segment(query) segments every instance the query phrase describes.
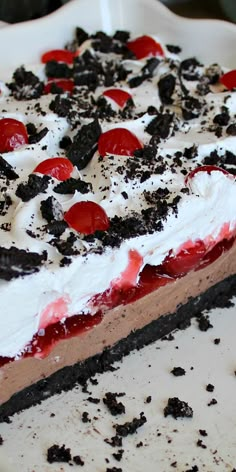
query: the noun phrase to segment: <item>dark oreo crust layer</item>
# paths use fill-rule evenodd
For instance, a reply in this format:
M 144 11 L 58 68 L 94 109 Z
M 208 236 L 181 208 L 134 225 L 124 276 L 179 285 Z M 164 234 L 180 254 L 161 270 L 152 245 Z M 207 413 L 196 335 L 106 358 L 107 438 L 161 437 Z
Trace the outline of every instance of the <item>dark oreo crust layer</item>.
M 28 408 L 41 402 L 42 400 L 62 391 L 66 391 L 71 389 L 78 383 L 83 384 L 90 377 L 97 373 L 101 373 L 110 370 L 110 366 L 113 362 L 118 361 L 124 356 L 128 355 L 132 350 L 141 348 L 164 336 L 176 328 L 185 321 L 195 316 L 203 310 L 207 310 L 218 306 L 223 307 L 232 296 L 236 295 L 236 275 L 233 275 L 209 288 L 207 291 L 199 296 L 190 299 L 187 304 L 181 305 L 175 313 L 163 316 L 149 324 L 140 330 L 134 331 L 126 338 L 119 341 L 115 345 L 92 357 L 84 361 L 62 369 L 53 374 L 49 377 L 38 382 L 12 396 L 10 400 L 0 406 L 0 422 L 7 421 L 7 418 L 15 413 Z

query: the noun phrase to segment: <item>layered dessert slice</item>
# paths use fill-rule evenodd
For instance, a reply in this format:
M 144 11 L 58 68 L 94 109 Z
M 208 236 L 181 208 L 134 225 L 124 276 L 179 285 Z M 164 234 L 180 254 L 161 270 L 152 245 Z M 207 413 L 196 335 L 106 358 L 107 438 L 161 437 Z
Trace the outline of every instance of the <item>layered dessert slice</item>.
M 70 388 L 78 381 L 107 368 L 110 362 L 162 336 L 198 312 L 235 294 L 235 238 L 236 158 L 234 152 L 236 138 L 235 97 L 236 76 L 234 71 L 224 71 L 218 64 L 204 66 L 195 58 L 181 60 L 179 46 L 167 45 L 150 36 L 130 37 L 129 32 L 117 31 L 112 37 L 100 32 L 90 36 L 78 27 L 75 38 L 65 49 L 44 52 L 40 63 L 30 69 L 20 66 L 8 81 L 0 84 L 0 168 L 1 190 L 0 215 L 0 293 L 1 299 L 0 332 L 0 419 L 27 407 L 61 390 Z

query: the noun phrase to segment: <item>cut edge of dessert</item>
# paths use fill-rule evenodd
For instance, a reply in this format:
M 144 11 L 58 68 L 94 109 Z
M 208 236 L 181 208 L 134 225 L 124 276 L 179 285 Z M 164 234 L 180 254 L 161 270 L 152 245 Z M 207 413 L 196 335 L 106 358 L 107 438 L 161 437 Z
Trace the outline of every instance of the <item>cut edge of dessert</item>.
M 14 359 L 1 357 L 0 364 L 1 374 L 0 419 L 4 420 L 7 416 L 30 406 L 53 394 L 72 387 L 78 382 L 82 382 L 95 373 L 109 369 L 110 364 L 128 353 L 133 349 L 141 347 L 163 336 L 199 312 L 217 305 L 217 297 L 230 297 L 236 293 L 235 264 L 236 249 L 235 240 L 235 228 L 226 221 L 220 230 L 216 240 L 210 236 L 204 240 L 186 241 L 176 254 L 169 253 L 159 266 L 142 265 L 142 258 L 136 250 L 129 250 L 129 262 L 120 279 L 115 280 L 107 290 L 94 296 L 90 302 L 92 314 L 80 314 L 63 320 L 63 311 L 67 305 L 63 297 L 56 300 L 52 306 L 49 304 L 42 316 L 39 330 L 22 354 Z M 95 209 L 99 225 L 88 231 L 85 226 L 74 222 L 80 204 L 78 202 L 65 213 L 64 218 L 67 224 L 76 231 L 89 235 L 95 231 L 106 231 L 109 222 L 101 207 Z M 200 171 L 209 175 L 213 172 L 222 172 L 227 178 L 236 179 L 226 169 L 212 165 L 204 165 L 192 170 L 185 179 L 186 186 Z M 54 86 L 56 91 L 61 88 L 71 94 L 71 83 L 55 80 L 53 84 L 48 83 L 46 93 L 51 93 Z M 66 180 L 71 176 L 71 166 L 66 167 L 58 161 L 59 173 L 66 172 L 60 180 Z M 122 155 L 119 142 L 117 148 L 103 152 L 102 138 L 98 145 L 100 156 L 112 152 Z M 50 166 L 45 169 L 45 160 L 42 171 L 40 165 L 35 168 L 35 172 L 53 176 Z M 221 83 L 229 90 L 233 89 L 232 80 L 225 74 Z M 153 50 L 153 42 L 147 46 L 143 35 L 144 48 L 151 48 L 151 55 L 162 55 L 162 49 Z M 108 97 L 125 103 L 130 97 L 118 96 L 112 92 Z M 140 148 L 140 142 L 133 137 L 131 155 Z M 139 56 L 135 49 L 135 41 L 130 41 L 130 50 L 141 60 L 146 54 Z M 41 61 L 55 60 L 55 50 L 49 58 L 44 56 Z M 59 62 L 71 63 L 71 58 L 61 58 L 59 50 Z M 60 319 L 57 323 L 49 323 L 49 316 Z M 1 152 L 10 152 L 13 148 L 5 147 Z M 19 146 L 27 143 L 25 136 Z M 81 211 L 87 212 L 87 207 Z

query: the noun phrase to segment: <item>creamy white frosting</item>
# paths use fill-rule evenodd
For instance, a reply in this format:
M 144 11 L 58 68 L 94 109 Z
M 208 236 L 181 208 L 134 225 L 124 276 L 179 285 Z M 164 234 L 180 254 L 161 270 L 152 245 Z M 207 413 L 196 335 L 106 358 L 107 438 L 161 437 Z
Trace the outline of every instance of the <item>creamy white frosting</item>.
M 5 216 L 0 215 L 0 228 L 1 246 L 8 248 L 12 246 L 41 254 L 45 249 L 48 254 L 48 260 L 37 273 L 8 281 L 0 280 L 1 311 L 0 316 L 0 355 L 14 357 L 19 355 L 41 326 L 40 320 L 47 306 L 61 298 L 65 299 L 66 310 L 65 317 L 90 310 L 89 301 L 93 296 L 106 290 L 114 279 L 118 279 L 127 266 L 130 248 L 137 250 L 143 258 L 143 264 L 160 265 L 170 251 L 177 253 L 186 241 L 191 241 L 211 239 L 217 241 L 225 223 L 229 224 L 229 231 L 235 230 L 236 222 L 235 208 L 236 194 L 236 179 L 217 170 L 211 173 L 199 172 L 186 184 L 183 168 L 188 172 L 201 164 L 205 157 L 215 150 L 222 156 L 227 151 L 234 152 L 236 138 L 228 135 L 224 126 L 220 139 L 214 133 L 207 130 L 224 104 L 229 109 L 230 117 L 229 124 L 234 123 L 236 108 L 236 94 L 212 87 L 210 93 L 203 97 L 196 94 L 197 81 L 184 80 L 184 85 L 192 95 L 205 102 L 200 117 L 184 122 L 179 105 L 180 86 L 178 80 L 173 96 L 174 104 L 166 107 L 170 112 L 175 112 L 178 128 L 170 138 L 161 140 L 156 154 L 156 165 L 168 163 L 163 174 L 152 172 L 149 178 L 141 183 L 140 178 L 126 179 L 126 171 L 119 172 L 120 167 L 126 167 L 127 156 L 106 156 L 101 160 L 97 151 L 86 168 L 79 172 L 75 166 L 72 176 L 92 183 L 92 190 L 87 194 L 61 195 L 52 191 L 57 179 L 52 179 L 45 193 L 41 193 L 26 203 L 14 194 L 20 181 L 25 181 L 38 164 L 49 157 L 64 156 L 65 152 L 58 145 L 64 135 L 73 136 L 77 130 L 71 131 L 67 119 L 59 117 L 48 108 L 53 97 L 50 93 L 36 100 L 18 101 L 9 95 L 9 89 L 4 83 L 0 83 L 0 118 L 7 117 L 15 118 L 25 123 L 34 123 L 38 132 L 46 126 L 49 130 L 46 136 L 37 144 L 24 146 L 12 152 L 2 154 L 4 158 L 12 166 L 21 178 L 11 182 L 6 191 L 13 202 Z M 70 257 L 71 264 L 61 268 L 60 263 L 63 256 L 50 242 L 54 237 L 42 230 L 46 223 L 40 211 L 40 203 L 50 195 L 56 197 L 65 212 L 76 202 L 91 200 L 102 206 L 110 219 L 117 215 L 124 218 L 150 206 L 145 199 L 144 191 L 153 192 L 161 187 L 169 189 L 169 202 L 177 195 L 182 195 L 175 212 L 170 210 L 161 231 L 125 239 L 118 248 L 107 247 L 100 253 L 94 249 L 101 244 L 77 239 L 76 246 L 81 254 Z M 119 87 L 130 93 L 135 105 L 136 118 L 127 120 L 99 120 L 103 132 L 116 127 L 122 127 L 132 131 L 145 144 L 149 144 L 150 136 L 145 129 L 155 116 L 147 114 L 148 104 L 160 110 L 161 102 L 157 90 L 157 83 L 160 77 L 172 71 L 173 60 L 178 65 L 178 58 L 165 50 L 169 60 L 161 60 L 152 78 L 135 88 L 129 88 L 127 83 L 119 83 Z M 182 167 L 174 163 L 175 152 L 197 146 L 197 157 L 190 159 L 182 157 Z M 147 61 L 136 61 L 126 60 L 123 65 L 136 76 Z M 38 101 L 46 115 L 35 113 L 35 105 Z M 105 87 L 98 87 L 94 94 L 96 100 L 102 93 Z M 2 230 L 2 224 L 11 222 L 11 231 Z M 43 78 L 42 66 L 33 69 Z M 67 228 L 61 238 L 65 239 L 72 230 Z M 189 189 L 189 194 L 180 192 L 186 185 Z M 26 230 L 37 234 L 37 238 L 32 238 Z M 107 99 L 114 109 L 118 108 L 111 99 Z M 199 75 L 206 70 L 201 65 Z M 127 199 L 121 194 L 127 192 Z M 83 123 L 92 121 L 86 118 Z

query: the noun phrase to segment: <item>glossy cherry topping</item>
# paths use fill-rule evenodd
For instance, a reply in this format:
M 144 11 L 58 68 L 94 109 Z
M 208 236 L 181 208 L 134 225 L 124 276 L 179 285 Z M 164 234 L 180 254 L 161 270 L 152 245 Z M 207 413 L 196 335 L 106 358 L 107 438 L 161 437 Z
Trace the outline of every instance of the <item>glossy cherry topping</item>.
M 4 118 L 0 120 L 0 152 L 4 153 L 5 152 L 9 152 L 14 150 L 28 143 L 28 137 L 27 130 L 24 124 L 16 119 L 10 118 Z
M 221 172 L 226 175 L 227 175 L 231 178 L 232 178 L 232 174 L 231 174 L 226 170 L 220 167 L 213 165 L 203 165 L 205 166 L 200 166 L 194 169 L 187 175 L 185 179 L 185 183 L 188 183 L 197 173 L 201 172 L 205 172 L 209 174 L 210 174 L 215 171 L 217 171 Z
M 183 276 L 191 270 L 194 270 L 199 264 L 203 257 L 206 253 L 206 249 L 205 245 L 202 241 L 198 241 L 191 245 L 187 244 L 176 255 L 171 253 L 164 261 L 160 269 L 161 273 L 176 278 Z
M 231 90 L 236 87 L 236 70 L 232 70 L 224 74 L 220 77 L 220 81 L 227 89 Z
M 63 62 L 68 64 L 72 64 L 74 59 L 74 53 L 71 52 L 71 51 L 63 49 L 57 49 L 55 50 L 51 50 L 44 53 L 41 57 L 41 61 L 42 63 L 46 63 L 50 61 Z
M 151 37 L 146 35 L 144 35 L 132 40 L 127 42 L 127 46 L 135 55 L 137 59 L 141 59 L 146 57 L 155 56 L 164 56 L 164 52 L 162 46 Z
M 127 101 L 133 97 L 127 92 L 121 89 L 115 88 L 111 89 L 108 89 L 103 92 L 103 95 L 110 98 L 115 102 L 122 108 L 126 105 Z
M 55 178 L 60 181 L 68 180 L 72 173 L 74 168 L 72 163 L 71 162 L 71 161 L 66 158 L 61 157 L 53 157 L 55 158 L 50 158 L 43 161 L 34 169 L 34 173 L 35 172 L 48 175 Z
M 104 210 L 101 206 L 94 202 L 90 201 L 83 201 L 75 203 L 65 214 L 64 218 L 70 227 L 74 229 L 79 232 L 87 235 L 92 234 L 97 230 L 104 231 L 108 229 L 109 225 L 109 220 Z
M 107 154 L 112 154 L 129 156 L 133 156 L 134 152 L 135 151 L 143 147 L 143 146 L 136 136 L 128 130 L 124 128 L 115 128 L 105 132 L 100 135 L 98 142 L 98 150 L 100 155 L 104 157 Z
M 54 87 L 54 91 L 56 88 L 56 87 L 63 90 L 65 92 L 67 92 L 72 93 L 72 92 L 74 88 L 74 81 L 70 79 L 59 79 L 56 78 L 48 80 L 44 87 L 44 93 L 47 94 L 52 92 Z

